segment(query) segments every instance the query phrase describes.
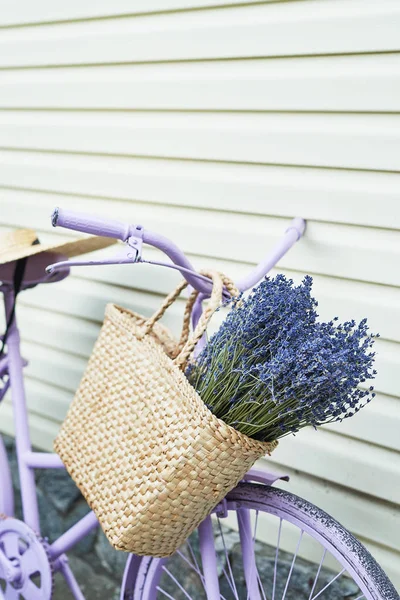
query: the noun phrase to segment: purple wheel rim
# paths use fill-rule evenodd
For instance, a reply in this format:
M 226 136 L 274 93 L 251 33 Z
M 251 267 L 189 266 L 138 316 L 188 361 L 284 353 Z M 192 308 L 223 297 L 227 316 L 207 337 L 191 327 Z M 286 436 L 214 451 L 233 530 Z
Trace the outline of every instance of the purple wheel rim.
M 322 547 L 334 557 L 359 588 L 361 592 L 355 597 L 370 600 L 399 600 L 400 596 L 383 571 L 366 549 L 355 537 L 325 512 L 299 497 L 279 489 L 254 484 L 242 483 L 227 496 L 228 510 L 252 510 L 269 513 L 297 527 L 320 543 Z M 132 600 L 153 600 L 169 597 L 157 591 L 161 577 L 169 559 L 143 558 L 139 566 L 134 562 L 134 557 L 129 557 L 127 564 L 125 581 L 133 587 L 123 587 L 120 598 L 132 598 Z M 130 565 L 136 565 L 135 577 L 129 579 Z M 310 598 L 317 597 L 323 600 L 330 595 L 314 593 L 315 595 L 310 594 Z M 248 595 L 250 600 L 260 595 L 257 589 Z M 208 552 L 215 552 L 213 548 L 209 548 Z M 216 598 L 221 598 L 218 591 Z

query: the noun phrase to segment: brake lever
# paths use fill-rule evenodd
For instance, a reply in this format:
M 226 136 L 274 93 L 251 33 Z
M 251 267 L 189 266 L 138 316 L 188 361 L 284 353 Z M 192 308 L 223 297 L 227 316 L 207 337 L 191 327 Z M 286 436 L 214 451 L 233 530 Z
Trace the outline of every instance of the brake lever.
M 209 284 L 213 283 L 209 278 L 191 269 L 172 263 L 144 260 L 142 257 L 142 251 L 144 230 L 142 226 L 135 227 L 135 234 L 130 236 L 124 243 L 124 247 L 115 255 L 109 258 L 104 258 L 100 260 L 91 260 L 77 261 L 72 260 L 60 261 L 47 266 L 46 273 L 51 274 L 61 270 L 68 269 L 73 266 L 87 266 L 125 264 L 133 264 L 144 263 L 166 267 L 180 271 L 183 274 L 188 273 L 200 279 Z M 223 288 L 223 295 L 225 300 L 229 300 L 230 296 L 229 292 Z
M 133 264 L 141 261 L 142 257 L 143 233 L 143 228 L 137 230 L 137 235 L 129 237 L 124 243 L 124 247 L 119 250 L 116 254 L 108 258 L 103 258 L 100 260 L 72 260 L 60 261 L 47 266 L 46 269 L 46 273 L 51 274 L 57 271 L 68 269 L 73 266 L 88 266 L 103 265 L 126 264 Z

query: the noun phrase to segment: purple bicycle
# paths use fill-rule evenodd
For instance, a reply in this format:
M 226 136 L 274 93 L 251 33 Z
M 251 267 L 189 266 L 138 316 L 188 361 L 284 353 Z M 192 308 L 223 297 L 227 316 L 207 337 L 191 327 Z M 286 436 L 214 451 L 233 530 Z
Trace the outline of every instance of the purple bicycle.
M 235 489 L 231 491 L 173 556 L 165 559 L 128 555 L 121 590 L 121 600 L 189 599 L 226 600 L 283 600 L 296 597 L 300 600 L 340 600 L 396 600 L 400 597 L 384 572 L 361 543 L 334 519 L 311 503 L 272 485 L 279 479 L 289 480 L 287 476 L 252 469 Z M 0 358 L 0 401 L 10 386 L 15 420 L 16 442 L 22 501 L 23 521 L 14 518 L 14 503 L 10 471 L 3 442 L 0 436 L 0 594 L 0 600 L 51 600 L 53 588 L 53 573 L 58 571 L 63 575 L 75 600 L 85 600 L 65 554 L 99 523 L 93 512 L 87 515 L 52 543 L 41 538 L 38 508 L 33 469 L 64 468 L 60 460 L 55 454 L 31 451 L 23 377 L 24 362 L 20 352 L 20 341 L 15 314 L 15 264 L 0 268 L 0 288 L 4 295 L 7 329 L 7 353 Z M 100 261 L 66 261 L 62 254 L 43 252 L 28 258 L 24 275 L 18 283 L 19 290 L 64 279 L 73 265 L 147 262 L 142 259 L 142 244 L 148 244 L 161 250 L 172 260 L 167 266 L 180 270 L 192 286 L 201 292 L 192 317 L 195 323 L 201 310 L 201 302 L 211 290 L 210 282 L 198 277 L 188 259 L 173 242 L 140 226 L 123 224 L 94 216 L 56 209 L 53 215 L 53 225 L 124 241 L 123 251 L 116 257 Z M 255 285 L 303 234 L 305 222 L 296 218 L 270 255 L 245 278 L 237 283 L 238 289 L 245 290 Z M 312 574 L 305 584 L 300 572 L 312 562 Z M 267 539 L 268 546 L 259 543 L 258 538 Z M 54 263 L 45 273 L 45 266 Z

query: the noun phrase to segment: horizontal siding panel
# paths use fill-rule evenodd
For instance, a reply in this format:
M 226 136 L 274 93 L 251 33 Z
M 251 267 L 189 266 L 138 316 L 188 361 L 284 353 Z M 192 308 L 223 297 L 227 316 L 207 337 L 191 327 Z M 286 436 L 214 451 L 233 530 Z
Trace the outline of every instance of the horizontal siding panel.
M 51 420 L 35 414 L 31 412 L 29 415 L 29 421 L 31 441 L 36 448 L 40 448 L 47 451 L 52 451 L 53 447 L 53 441 L 59 428 L 58 424 Z M 11 403 L 5 400 L 0 408 L 1 422 L 1 431 L 10 435 L 15 435 L 15 431 Z
M 47 294 L 43 287 L 39 287 L 22 296 L 20 301 L 21 305 L 39 309 L 46 308 L 50 311 L 58 310 L 57 315 L 65 316 L 69 314 L 74 317 L 96 321 L 95 325 L 86 321 L 81 323 L 82 327 L 87 328 L 88 338 L 92 335 L 94 328 L 103 318 L 104 308 L 106 301 L 120 302 L 132 307 L 136 304 L 136 309 L 149 307 L 150 310 L 158 304 L 178 283 L 181 279 L 177 271 L 141 264 L 136 265 L 119 265 L 92 267 L 77 267 L 73 269 L 74 276 L 52 287 L 51 295 Z M 82 293 L 86 296 L 86 300 L 93 305 L 87 308 L 84 303 L 69 302 L 74 296 L 79 297 Z M 150 254 L 152 259 L 161 258 L 161 254 L 154 251 Z M 169 310 L 165 318 L 170 314 L 174 314 L 175 304 Z M 106 252 L 96 252 L 97 258 L 104 256 Z M 97 309 L 97 297 L 101 298 L 103 305 L 99 304 Z M 67 296 L 63 301 L 62 296 Z
M 41 344 L 24 341 L 21 346 L 22 354 L 29 358 L 29 363 L 25 370 L 26 374 L 49 385 L 53 385 L 69 392 L 74 393 L 77 388 L 82 376 L 87 361 L 81 357 L 59 351 L 53 348 L 49 348 Z
M 164 64 L 128 65 L 55 69 L 0 71 L 0 108 L 96 109 L 151 110 L 319 111 L 398 112 L 400 103 L 400 54 L 357 55 L 303 58 L 269 59 Z
M 377 390 L 389 395 L 398 395 L 399 391 L 400 356 L 400 349 L 399 344 L 380 340 L 375 343 L 376 357 L 376 368 L 378 372 L 377 378 L 375 384 Z
M 327 430 L 321 429 L 317 431 L 307 428 L 298 433 L 295 437 L 288 437 L 281 441 L 278 448 L 274 452 L 274 458 L 279 464 L 298 470 L 306 469 L 307 473 L 316 477 L 329 479 L 339 485 L 357 490 L 366 494 L 372 494 L 376 497 L 397 504 L 400 500 L 399 492 L 400 488 L 400 462 L 398 453 L 376 446 L 334 434 Z
M 356 418 L 347 419 L 340 423 L 325 425 L 324 427 L 338 434 L 341 434 L 367 442 L 371 440 L 377 445 L 400 452 L 400 402 L 399 398 L 387 396 L 378 393 L 374 400 L 358 413 Z
M 25 381 L 27 402 L 29 413 L 53 421 L 53 435 L 55 435 L 58 427 L 58 423 L 61 423 L 65 416 L 72 399 L 73 393 L 53 385 L 49 385 L 39 380 L 32 378 L 27 374 Z
M 400 289 L 396 287 L 381 286 L 376 284 L 353 281 L 342 281 L 339 286 L 336 279 L 322 276 L 315 276 L 313 291 L 319 302 L 318 311 L 322 319 L 328 321 L 334 316 L 338 316 L 341 321 L 349 320 L 349 317 L 359 321 L 367 316 L 371 332 L 378 333 L 385 339 L 400 342 L 400 323 L 396 321 L 400 316 Z
M 124 205 L 124 212 L 113 211 L 113 218 L 129 222 L 141 223 L 149 229 L 160 232 L 172 239 L 186 252 L 206 257 L 253 264 L 262 258 L 282 236 L 290 221 L 283 219 L 253 215 L 230 214 L 228 220 L 225 213 L 203 211 L 186 209 L 130 203 Z M 307 225 L 307 234 L 280 262 L 281 267 L 306 273 L 326 275 L 395 286 L 400 286 L 400 272 L 398 268 L 400 253 L 399 237 L 397 231 L 323 223 L 310 221 Z M 18 222 L 20 226 L 46 226 L 51 229 L 49 215 L 56 204 L 63 205 L 59 198 L 37 195 L 39 203 L 30 205 L 13 203 L 8 206 L 6 219 L 11 223 Z M 82 198 L 68 199 L 68 208 L 82 211 Z M 237 243 L 237 231 L 241 231 L 241 244 Z M 90 203 L 85 201 L 85 207 L 89 210 Z M 208 237 L 205 245 L 205 231 Z
M 28 410 L 30 415 L 32 414 L 53 422 L 53 437 L 58 430 L 59 425 L 64 419 L 74 394 L 72 391 L 57 387 L 52 384 L 33 377 L 26 372 L 25 383 L 25 387 Z M 11 397 L 8 393 L 7 399 L 11 404 Z M 2 415 L 2 409 L 0 409 L 0 415 Z M 43 448 L 42 443 L 38 447 Z M 3 432 L 3 422 L 1 419 L 2 425 Z M 6 404 L 7 400 L 3 402 Z
M 114 302 L 136 311 L 141 314 L 151 316 L 159 306 L 162 298 L 156 295 L 139 290 L 116 288 L 100 282 L 84 280 L 72 277 L 67 281 L 54 284 L 51 296 L 45 286 L 40 286 L 30 291 L 29 303 L 37 307 L 40 306 L 44 309 L 57 310 L 57 312 L 82 319 L 88 319 L 99 323 L 103 321 L 104 313 L 107 302 Z M 167 312 L 164 319 L 166 325 L 175 330 L 179 313 L 183 314 L 183 301 L 173 305 Z M 94 330 L 90 328 L 91 333 L 87 339 L 88 344 Z
M 231 114 L 119 113 L 66 113 L 18 112 L 8 111 L 0 113 L 0 138 L 2 147 L 15 149 L 82 153 L 113 154 L 237 162 L 395 171 L 400 171 L 400 115 L 365 115 Z
M 189 10 L 237 4 L 253 4 L 255 0 L 147 0 L 145 4 L 140 0 L 115 0 L 111 3 L 107 0 L 86 0 L 84 4 L 78 0 L 71 0 L 67 3 L 55 3 L 50 0 L 37 0 L 34 5 L 28 0 L 16 0 L 12 3 L 5 0 L 0 0 L 0 26 L 12 26 L 59 21 L 113 17 L 146 13 L 151 13 L 181 10 Z
M 400 193 L 400 178 L 399 174 L 268 166 L 235 164 L 220 164 L 148 158 L 132 158 L 6 151 L 0 152 L 0 186 L 22 187 L 64 194 L 79 194 L 77 199 L 63 198 L 56 194 L 27 193 L 0 189 L 0 200 L 10 206 L 25 204 L 31 216 L 30 205 L 45 206 L 63 205 L 84 206 L 88 212 L 110 215 L 110 200 L 113 199 L 112 212 L 125 220 L 139 217 L 120 199 L 177 206 L 286 217 L 301 216 L 306 219 L 400 229 L 399 197 Z M 48 221 L 35 219 L 35 227 L 42 228 Z M 84 194 L 110 199 L 83 198 Z
M 37 306 L 22 305 L 19 310 L 18 319 L 19 327 L 24 333 L 24 339 L 34 343 L 70 353 L 87 359 L 91 352 L 95 341 L 99 332 L 99 323 L 95 323 L 84 319 L 70 316 L 60 312 L 55 312 L 43 309 L 43 304 L 37 300 Z M 59 308 L 53 301 L 52 308 Z M 82 295 L 85 296 L 85 286 L 83 286 Z M 56 330 L 57 335 L 53 335 Z M 29 295 L 27 299 L 29 302 Z M 21 298 L 21 305 L 23 301 Z
M 212 10 L 85 22 L 16 29 L 4 29 L 0 41 L 0 67 L 17 67 L 84 64 L 190 60 L 224 58 L 259 57 L 394 51 L 399 49 L 400 6 L 396 0 L 388 0 L 378 3 L 373 0 L 337 0 L 333 2 L 306 1 L 302 2 L 286 2 L 232 8 L 228 11 Z

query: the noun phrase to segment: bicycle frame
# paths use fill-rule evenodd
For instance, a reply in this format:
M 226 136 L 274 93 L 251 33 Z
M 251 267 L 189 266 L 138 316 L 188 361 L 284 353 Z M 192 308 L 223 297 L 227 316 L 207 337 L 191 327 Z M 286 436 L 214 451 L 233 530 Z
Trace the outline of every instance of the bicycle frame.
M 24 522 L 40 535 L 39 513 L 34 475 L 34 469 L 65 468 L 58 455 L 44 452 L 36 452 L 32 450 L 28 421 L 23 372 L 24 363 L 20 349 L 20 336 L 15 315 L 8 334 L 7 344 L 8 350 L 6 359 L 13 410 L 17 456 L 20 482 L 23 516 Z M 55 570 L 62 573 L 76 600 L 85 600 L 76 580 L 69 566 L 65 553 L 69 550 L 99 524 L 94 513 L 90 512 L 50 545 L 49 551 Z M 238 283 L 239 289 L 244 290 L 250 288 L 264 276 L 301 236 L 304 230 L 304 220 L 295 219 L 280 241 L 250 275 Z M 128 227 L 114 223 L 110 230 L 110 222 L 104 219 L 96 218 L 94 227 L 92 217 L 79 215 L 65 211 L 62 220 L 60 211 L 57 218 L 67 226 L 85 232 L 114 237 L 127 240 L 134 226 Z M 176 265 L 192 270 L 194 269 L 183 253 L 171 241 L 145 230 L 142 241 L 162 249 Z M 0 289 L 4 296 L 6 323 L 10 317 L 14 301 L 14 293 L 11 285 L 3 284 Z M 250 523 L 244 510 L 239 521 L 239 530 L 246 546 L 246 540 L 251 540 Z M 209 516 L 199 528 L 200 545 L 206 547 L 208 538 L 212 533 L 211 520 Z M 255 471 L 253 480 L 260 481 L 270 484 L 285 476 Z M 184 274 L 193 287 L 197 287 L 205 295 L 209 289 L 207 284 L 188 273 Z M 207 595 L 209 599 L 219 598 L 218 581 L 208 580 L 207 585 Z M 13 504 L 12 497 L 6 497 L 5 505 L 11 512 Z M 48 275 L 37 279 L 36 284 L 49 281 Z M 215 566 L 216 557 L 209 554 L 206 559 Z M 8 561 L 0 551 L 0 561 Z M 216 569 L 209 568 L 205 572 L 216 573 Z M 258 589 L 256 584 L 249 583 L 253 589 Z M 3 458 L 0 445 L 0 465 Z M 68 222 L 67 216 L 73 223 L 73 227 Z M 249 549 L 248 561 L 252 559 Z

